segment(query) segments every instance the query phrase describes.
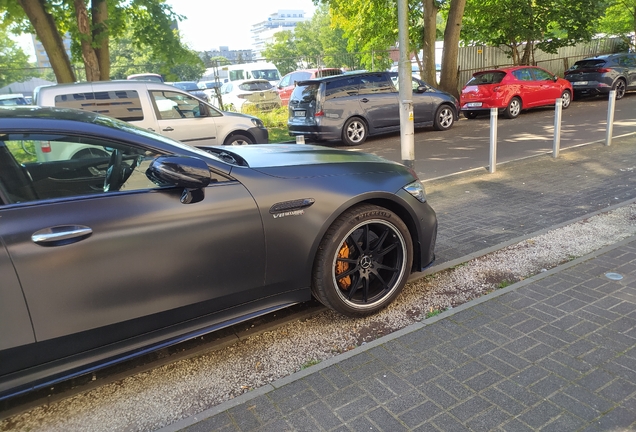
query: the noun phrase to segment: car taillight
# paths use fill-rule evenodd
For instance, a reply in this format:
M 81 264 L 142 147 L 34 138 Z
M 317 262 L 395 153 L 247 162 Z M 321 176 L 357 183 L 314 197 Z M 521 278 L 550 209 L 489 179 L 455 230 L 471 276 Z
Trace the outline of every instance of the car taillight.
M 601 73 L 606 73 L 610 72 L 610 69 L 606 68 L 601 68 L 594 70 L 594 72 Z
M 318 111 L 313 115 L 316 117 L 324 116 L 324 111 Z
M 51 147 L 50 142 L 46 141 L 48 142 L 41 142 L 41 149 L 42 153 L 50 153 L 51 151 Z

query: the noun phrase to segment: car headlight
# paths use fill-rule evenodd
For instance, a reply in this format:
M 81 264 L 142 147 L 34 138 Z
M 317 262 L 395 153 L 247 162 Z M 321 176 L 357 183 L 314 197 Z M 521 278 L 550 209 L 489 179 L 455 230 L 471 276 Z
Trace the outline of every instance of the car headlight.
M 426 202 L 426 195 L 425 190 L 423 186 L 419 180 L 411 183 L 407 185 L 402 188 L 409 193 L 419 201 L 423 203 Z
M 252 118 L 251 121 L 255 126 L 261 128 L 265 128 L 264 124 L 263 123 L 260 119 L 256 118 Z

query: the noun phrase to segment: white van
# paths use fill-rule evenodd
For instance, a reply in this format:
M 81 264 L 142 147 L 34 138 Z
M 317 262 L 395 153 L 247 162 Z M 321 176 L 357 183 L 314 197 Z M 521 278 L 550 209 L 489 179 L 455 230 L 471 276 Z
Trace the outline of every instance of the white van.
M 268 132 L 260 119 L 248 115 L 221 111 L 186 92 L 175 87 L 150 81 L 120 80 L 121 81 L 91 82 L 45 86 L 37 87 L 34 92 L 34 105 L 71 108 L 95 112 L 129 122 L 137 126 L 148 129 L 193 146 L 224 145 L 237 145 L 261 143 L 268 143 Z
M 274 86 L 280 81 L 281 76 L 277 68 L 273 63 L 259 62 L 253 63 L 239 64 L 223 66 L 221 69 L 228 72 L 228 80 L 233 81 L 255 79 L 266 79 Z

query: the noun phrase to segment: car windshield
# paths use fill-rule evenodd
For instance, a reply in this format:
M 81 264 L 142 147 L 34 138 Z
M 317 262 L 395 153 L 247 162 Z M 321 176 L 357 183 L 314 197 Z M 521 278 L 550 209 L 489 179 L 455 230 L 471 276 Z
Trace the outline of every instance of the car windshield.
M 577 61 L 571 68 L 571 70 L 584 69 L 594 69 L 603 66 L 606 62 L 605 60 L 601 59 L 587 59 L 589 60 L 585 60 Z
M 242 83 L 237 87 L 241 90 L 246 91 L 260 91 L 267 90 L 272 88 L 272 85 L 267 81 L 263 81 L 261 82 L 246 82 Z
M 275 81 L 280 80 L 280 77 L 278 71 L 274 69 L 270 69 L 266 70 L 253 70 L 252 73 L 253 78 L 262 79 L 264 79 L 270 81 Z
M 472 85 L 495 84 L 500 83 L 503 79 L 506 73 L 502 71 L 489 71 L 491 72 L 476 73 L 469 81 L 466 85 Z
M 318 82 L 305 85 L 297 85 L 294 89 L 291 96 L 290 95 L 290 100 L 296 100 L 302 103 L 309 103 L 315 100 L 319 86 Z

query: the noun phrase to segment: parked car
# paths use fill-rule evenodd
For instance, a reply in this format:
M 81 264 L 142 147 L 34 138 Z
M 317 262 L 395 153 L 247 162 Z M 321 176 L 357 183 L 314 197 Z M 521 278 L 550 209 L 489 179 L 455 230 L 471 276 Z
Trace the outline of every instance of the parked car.
M 239 81 L 251 79 L 267 79 L 274 87 L 280 81 L 281 76 L 275 64 L 266 62 L 252 62 L 254 63 L 237 64 L 221 66 L 221 72 L 227 73 L 227 81 Z
M 315 298 L 342 314 L 355 317 L 375 313 L 396 299 L 412 271 L 419 271 L 433 262 L 437 223 L 422 186 L 412 170 L 374 155 L 307 145 L 277 145 L 210 148 L 205 152 L 112 118 L 77 110 L 34 107 L 0 108 L 0 312 L 0 399 L 45 387 L 145 353 L 295 304 Z M 33 150 L 45 142 L 59 145 L 81 143 L 109 153 L 86 158 L 39 162 Z
M 217 90 L 219 93 L 222 83 L 218 81 L 199 81 L 197 84 L 199 88 L 205 93 L 207 97 L 207 101 L 214 106 L 218 107 L 218 103 Z
M 620 53 L 616 54 L 604 55 L 584 59 L 577 62 L 565 72 L 565 79 L 571 82 L 574 89 L 575 95 L 589 95 L 608 94 L 610 90 L 616 90 L 616 99 L 620 99 L 624 96 L 626 91 L 636 89 L 636 54 L 632 53 Z
M 303 135 L 317 141 L 341 139 L 345 145 L 352 146 L 362 144 L 369 135 L 398 131 L 400 127 L 399 110 L 398 74 L 394 72 L 368 72 L 346 74 L 297 82 L 290 98 L 289 106 L 288 127 L 291 136 Z M 425 127 L 432 126 L 438 130 L 448 130 L 458 118 L 459 104 L 456 98 L 448 93 L 433 88 L 421 81 L 413 78 L 413 110 L 415 127 Z
M 183 81 L 181 82 L 171 82 L 170 85 L 180 89 L 186 91 L 191 94 L 206 102 L 210 102 L 207 94 L 203 90 L 199 88 L 198 83 L 193 81 Z
M 134 80 L 149 81 L 163 83 L 164 81 L 162 75 L 154 73 L 143 73 L 139 74 L 135 74 L 126 76 L 128 80 Z
M 35 105 L 72 108 L 95 112 L 113 117 L 178 140 L 190 145 L 224 145 L 263 144 L 268 143 L 268 132 L 261 120 L 255 117 L 237 113 L 222 112 L 188 93 L 169 85 L 147 81 L 122 80 L 118 81 L 90 82 L 37 87 L 34 93 Z
M 25 105 L 29 105 L 28 101 L 23 94 L 5 94 L 0 96 L 0 106 L 4 106 Z
M 222 101 L 225 109 L 231 106 L 238 112 L 242 112 L 246 107 L 251 106 L 263 111 L 274 109 L 281 106 L 281 100 L 275 87 L 268 81 L 264 79 L 251 79 L 245 80 L 230 81 L 222 85 L 221 92 Z
M 573 91 L 571 83 L 541 68 L 532 66 L 516 66 L 507 68 L 476 72 L 461 91 L 460 102 L 462 111 L 467 118 L 472 119 L 481 113 L 488 113 L 491 108 L 498 108 L 503 110 L 503 116 L 511 119 L 517 117 L 523 109 L 550 105 L 554 105 L 557 98 L 561 98 L 563 110 L 568 108 L 573 98 Z
M 338 68 L 323 68 L 319 69 L 306 69 L 290 72 L 281 79 L 277 86 L 278 92 L 283 106 L 287 106 L 289 102 L 289 99 L 294 88 L 296 82 L 308 80 L 322 77 L 338 75 L 342 74 L 342 70 Z

